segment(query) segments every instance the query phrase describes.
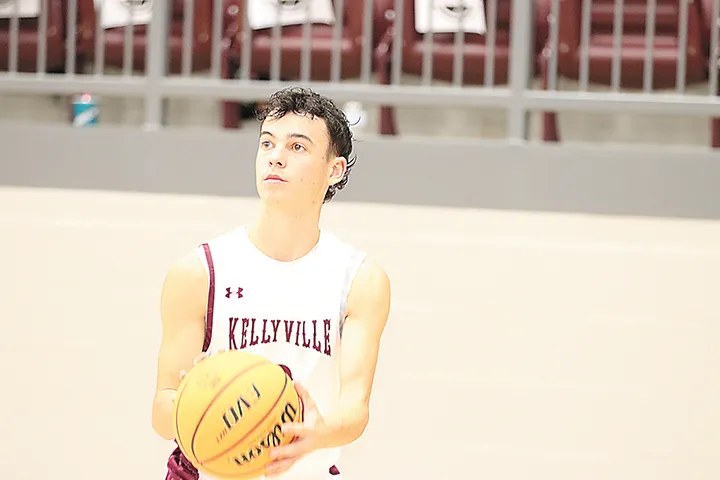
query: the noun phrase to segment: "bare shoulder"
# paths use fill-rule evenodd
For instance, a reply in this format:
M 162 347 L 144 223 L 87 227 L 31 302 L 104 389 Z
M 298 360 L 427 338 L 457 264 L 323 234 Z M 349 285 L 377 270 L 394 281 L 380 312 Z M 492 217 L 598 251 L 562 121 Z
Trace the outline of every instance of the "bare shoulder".
M 368 255 L 358 269 L 353 287 L 358 287 L 362 290 L 369 290 L 374 291 L 377 293 L 388 291 L 389 293 L 390 285 L 390 280 L 388 275 L 384 268 L 376 261 Z
M 199 257 L 195 252 L 189 252 L 174 262 L 169 268 L 166 274 L 161 295 L 162 310 L 168 314 L 162 318 L 176 318 L 176 309 L 183 309 L 187 313 L 181 317 L 191 316 L 196 318 L 203 316 L 206 308 L 209 279 L 205 266 Z
M 390 308 L 391 284 L 390 279 L 387 273 L 383 267 L 370 257 L 367 256 L 359 268 L 352 284 L 348 298 L 348 306 L 349 314 L 371 311 L 376 315 L 373 316 L 385 317 Z
M 175 261 L 168 269 L 167 276 L 173 278 L 179 278 L 188 281 L 198 281 L 207 283 L 208 279 L 206 268 L 198 255 L 193 251 L 186 253 L 186 254 Z

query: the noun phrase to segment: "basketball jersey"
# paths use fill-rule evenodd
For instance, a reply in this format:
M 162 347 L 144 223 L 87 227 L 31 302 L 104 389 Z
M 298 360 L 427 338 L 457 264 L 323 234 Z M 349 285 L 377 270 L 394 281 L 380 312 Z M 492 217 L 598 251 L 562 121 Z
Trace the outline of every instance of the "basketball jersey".
M 323 230 L 315 247 L 300 259 L 288 262 L 277 261 L 263 254 L 249 239 L 246 227 L 240 227 L 198 247 L 196 252 L 205 265 L 209 279 L 209 287 L 204 350 L 211 354 L 223 349 L 239 349 L 258 354 L 287 368 L 291 376 L 306 387 L 322 416 L 333 410 L 339 395 L 339 351 L 348 294 L 354 277 L 365 257 L 364 253 L 343 242 L 331 233 Z M 339 448 L 317 450 L 298 461 L 281 479 L 325 479 L 339 457 Z M 201 474 L 199 480 L 212 480 Z

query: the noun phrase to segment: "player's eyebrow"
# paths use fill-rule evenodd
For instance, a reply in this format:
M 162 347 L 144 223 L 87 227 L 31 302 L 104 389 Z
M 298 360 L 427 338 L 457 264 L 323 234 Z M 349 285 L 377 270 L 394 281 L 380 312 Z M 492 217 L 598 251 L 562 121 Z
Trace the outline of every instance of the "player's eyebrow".
M 304 139 L 313 144 L 315 143 L 309 136 L 299 133 L 291 133 L 286 136 L 289 138 L 299 138 Z M 274 138 L 276 137 L 270 132 L 266 130 L 262 130 L 260 134 L 261 138 L 264 135 L 268 135 Z

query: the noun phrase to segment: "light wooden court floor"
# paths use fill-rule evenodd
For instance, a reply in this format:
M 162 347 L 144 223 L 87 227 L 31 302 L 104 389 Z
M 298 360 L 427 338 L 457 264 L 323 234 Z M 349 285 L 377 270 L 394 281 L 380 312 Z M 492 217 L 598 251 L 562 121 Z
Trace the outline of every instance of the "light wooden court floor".
M 342 467 L 348 480 L 428 479 L 547 480 L 718 480 L 720 474 L 720 223 L 708 222 L 350 204 L 337 202 L 327 206 L 323 225 L 370 252 L 387 269 L 394 286 L 393 306 L 378 369 L 372 420 L 364 438 L 347 450 Z M 158 296 L 167 265 L 198 243 L 252 219 L 254 200 L 202 197 L 2 188 L 0 192 L 0 240 L 2 327 L 0 360 L 2 367 L 0 469 L 7 480 L 162 480 L 169 444 L 155 437 L 149 423 L 159 337 Z

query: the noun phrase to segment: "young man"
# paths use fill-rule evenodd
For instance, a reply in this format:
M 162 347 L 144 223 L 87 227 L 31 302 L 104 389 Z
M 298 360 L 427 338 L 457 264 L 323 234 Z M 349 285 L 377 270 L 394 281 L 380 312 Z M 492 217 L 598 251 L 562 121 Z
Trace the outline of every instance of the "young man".
M 351 157 L 352 137 L 345 114 L 330 100 L 307 89 L 293 88 L 274 93 L 260 115 L 261 130 L 255 168 L 260 204 L 259 216 L 254 224 L 238 228 L 195 249 L 168 270 L 161 296 L 162 338 L 158 361 L 157 384 L 152 413 L 152 426 L 163 439 L 174 439 L 172 415 L 173 403 L 182 373 L 191 369 L 198 358 L 225 349 L 247 349 L 288 368 L 304 403 L 305 423 L 287 426 L 286 433 L 300 438 L 291 444 L 271 450 L 273 461 L 266 470 L 267 477 L 322 480 L 339 474 L 335 466 L 341 447 L 358 439 L 369 421 L 369 404 L 381 339 L 390 309 L 390 283 L 385 271 L 363 253 L 318 227 L 322 208 L 346 183 L 355 160 Z M 176 448 L 168 462 L 167 480 L 203 479 Z

